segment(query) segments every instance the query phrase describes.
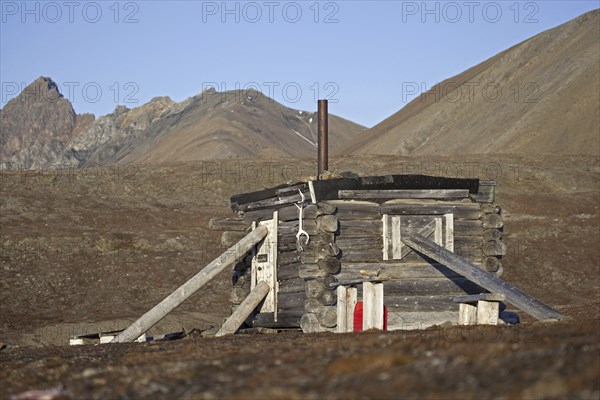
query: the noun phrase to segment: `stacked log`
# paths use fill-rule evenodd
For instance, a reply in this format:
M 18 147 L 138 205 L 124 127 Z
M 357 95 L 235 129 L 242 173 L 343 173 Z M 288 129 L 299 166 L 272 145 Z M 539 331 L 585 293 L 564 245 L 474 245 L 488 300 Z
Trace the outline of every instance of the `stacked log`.
M 502 215 L 502 209 L 497 205 L 493 203 L 483 203 L 481 206 L 482 213 L 481 222 L 483 230 L 482 241 L 482 252 L 484 256 L 482 267 L 486 271 L 495 273 L 499 277 L 502 273 L 503 269 L 500 259 L 507 253 L 507 247 L 503 240 L 503 229 L 504 223 Z
M 250 223 L 273 219 L 273 210 L 278 210 L 277 253 L 277 313 L 259 313 L 252 318 L 251 326 L 274 328 L 301 328 L 305 332 L 320 332 L 334 330 L 336 325 L 336 293 L 334 289 L 336 281 L 384 280 L 385 303 L 390 313 L 458 311 L 458 305 L 452 301 L 453 296 L 481 293 L 485 290 L 429 258 L 409 248 L 395 248 L 390 260 L 390 238 L 384 239 L 384 218 L 392 218 L 405 229 L 435 229 L 436 237 L 452 238 L 452 245 L 446 248 L 483 269 L 499 276 L 502 272 L 501 257 L 507 252 L 502 237 L 502 210 L 494 202 L 494 181 L 480 181 L 479 191 L 475 194 L 466 189 L 396 190 L 339 190 L 337 199 L 329 190 L 326 199 L 315 203 L 311 196 L 309 185 L 305 183 L 232 197 L 232 207 L 241 214 L 239 218 L 211 222 L 211 227 L 221 227 L 224 231 L 221 242 L 226 245 L 237 242 L 249 228 Z M 251 260 L 244 260 L 234 273 L 239 277 L 232 290 L 232 304 L 238 304 L 249 293 Z M 300 227 L 298 204 L 303 207 L 302 227 L 310 237 L 308 243 L 298 243 L 296 236 Z

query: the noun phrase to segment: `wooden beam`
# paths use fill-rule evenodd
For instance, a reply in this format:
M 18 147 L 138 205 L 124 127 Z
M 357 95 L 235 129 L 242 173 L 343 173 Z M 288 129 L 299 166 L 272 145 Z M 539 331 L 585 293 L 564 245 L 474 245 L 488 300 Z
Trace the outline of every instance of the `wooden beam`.
M 270 290 L 269 283 L 262 281 L 255 286 L 246 298 L 234 312 L 225 322 L 215 336 L 219 337 L 225 335 L 234 334 L 241 325 L 256 308 L 261 301 L 266 297 Z
M 247 235 L 235 245 L 231 247 L 185 283 L 168 296 L 162 301 L 142 316 L 122 332 L 118 334 L 112 342 L 120 343 L 123 342 L 132 342 L 146 332 L 167 315 L 216 276 L 220 272 L 233 265 L 238 261 L 266 236 L 268 232 L 267 228 L 262 225 Z
M 465 303 L 461 303 L 459 306 L 459 314 L 458 325 L 475 325 L 477 322 L 477 306 L 471 304 Z
M 337 330 L 335 330 L 339 333 L 343 333 L 348 332 L 347 323 L 348 320 L 347 315 L 347 296 L 348 298 L 347 290 L 350 288 L 343 286 L 338 286 L 336 290 L 337 300 Z
M 447 203 L 442 202 L 435 204 L 422 204 L 385 203 L 380 206 L 380 214 L 403 215 L 442 215 L 450 213 L 454 214 L 454 218 L 473 219 L 479 219 L 482 214 L 478 204 L 472 203 Z
M 267 297 L 261 307 L 260 312 L 268 313 L 275 312 L 275 320 L 277 317 L 277 263 L 278 252 L 277 243 L 278 211 L 272 211 L 272 220 L 262 221 L 257 225 L 264 226 L 268 229 L 268 233 L 265 239 L 260 242 L 252 259 L 252 267 L 251 288 L 253 289 L 258 282 L 265 281 L 271 288 Z
M 453 297 L 453 302 L 460 303 L 476 303 L 479 301 L 494 301 L 498 302 L 506 300 L 506 296 L 502 294 L 494 293 L 482 293 L 480 294 L 466 295 Z
M 339 190 L 338 195 L 340 199 L 415 199 L 454 199 L 467 198 L 469 194 L 469 189 L 430 189 L 428 190 Z
M 457 255 L 430 241 L 422 236 L 412 233 L 407 233 L 402 236 L 402 241 L 416 250 L 445 265 L 452 270 L 493 293 L 505 294 L 507 301 L 538 319 L 562 319 L 564 316 L 547 305 L 535 299 L 519 289 L 502 280 L 496 276 L 485 271 L 470 263 Z
M 384 320 L 384 287 L 382 283 L 364 282 L 363 285 L 363 330 L 368 330 L 373 328 L 383 330 Z

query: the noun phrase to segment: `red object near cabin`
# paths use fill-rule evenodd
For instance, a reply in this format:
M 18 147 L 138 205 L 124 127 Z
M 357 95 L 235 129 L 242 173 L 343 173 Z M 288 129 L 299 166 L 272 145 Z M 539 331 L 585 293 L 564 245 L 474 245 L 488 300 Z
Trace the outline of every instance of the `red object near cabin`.
M 355 306 L 354 313 L 354 327 L 353 332 L 361 332 L 363 329 L 363 302 L 357 302 Z M 388 313 L 387 307 L 384 304 L 384 312 L 383 331 L 387 331 Z

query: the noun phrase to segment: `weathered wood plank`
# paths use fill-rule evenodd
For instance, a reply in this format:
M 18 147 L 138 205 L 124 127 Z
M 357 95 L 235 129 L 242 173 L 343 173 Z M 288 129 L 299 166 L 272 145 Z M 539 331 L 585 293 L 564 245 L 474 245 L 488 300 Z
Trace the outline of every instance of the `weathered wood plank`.
M 244 212 L 243 217 L 244 221 L 248 222 L 268 220 L 272 218 L 273 209 L 269 208 Z M 295 204 L 290 204 L 292 205 L 285 206 L 278 209 L 279 213 L 279 221 L 284 222 L 298 220 L 299 215 L 299 211 Z M 315 219 L 319 214 L 316 205 L 311 205 L 306 202 L 302 203 L 304 207 L 303 211 L 305 219 Z
M 259 242 L 267 235 L 268 231 L 266 227 L 259 227 L 248 234 L 239 242 L 210 263 L 203 269 L 150 310 L 143 315 L 125 330 L 117 335 L 113 341 L 117 343 L 126 342 L 132 342 L 146 332 L 168 314 L 201 288 L 219 273 L 225 269 L 232 266 L 243 257 Z
M 331 200 L 327 202 L 334 205 L 338 208 L 335 213 L 339 220 L 366 220 L 373 219 L 380 220 L 381 216 L 379 212 L 379 203 L 360 201 Z
M 493 293 L 478 293 L 480 294 L 465 295 L 453 297 L 453 302 L 460 303 L 476 303 L 479 301 L 494 301 L 498 302 L 507 300 L 505 294 Z
M 388 309 L 389 312 L 425 312 L 430 311 L 434 312 L 445 311 L 458 311 L 459 307 L 458 303 L 452 303 L 452 296 L 410 296 L 386 295 L 384 298 L 384 303 Z
M 477 324 L 486 325 L 497 325 L 499 318 L 499 303 L 495 301 L 477 301 Z
M 392 189 L 390 190 L 338 190 L 338 196 L 342 199 L 437 199 L 441 200 L 467 198 L 469 194 L 469 189 L 436 189 L 412 190 Z
M 254 287 L 248 296 L 225 322 L 215 336 L 219 337 L 225 335 L 234 334 L 241 325 L 250 315 L 256 308 L 259 304 L 268 294 L 270 290 L 269 284 L 265 281 L 261 281 Z
M 283 206 L 293 203 L 297 203 L 310 198 L 310 193 L 307 191 L 303 191 L 304 199 L 301 194 L 297 193 L 292 195 L 286 196 L 276 197 L 238 205 L 237 208 L 238 211 L 250 211 L 263 208 L 276 209 L 280 208 Z
M 430 264 L 423 261 L 419 263 L 385 262 L 352 263 L 343 261 L 341 264 L 341 271 L 336 276 L 339 281 L 375 277 L 385 280 L 404 279 L 416 279 L 456 277 L 460 276 L 450 269 L 440 264 Z M 304 265 L 299 268 L 299 275 L 304 278 L 313 278 L 325 276 L 327 273 L 321 270 L 315 265 Z
M 276 312 L 277 308 L 277 261 L 278 255 L 277 240 L 278 212 L 276 209 L 272 214 L 272 220 L 260 221 L 257 225 L 267 227 L 268 233 L 264 240 L 258 244 L 256 251 L 252 259 L 252 289 L 257 282 L 265 281 L 271 288 L 260 309 L 261 312 Z
M 278 227 L 278 232 L 282 235 L 295 235 L 298 231 L 299 226 L 299 222 L 296 218 L 296 220 L 284 222 L 280 223 Z M 308 219 L 303 221 L 303 229 L 310 235 L 315 235 L 319 233 L 319 227 L 316 219 Z
M 278 307 L 282 309 L 298 308 L 303 307 L 305 302 L 307 298 L 305 292 L 300 292 L 296 293 L 280 293 L 278 297 Z
M 475 325 L 477 322 L 477 307 L 474 305 L 465 303 L 459 304 L 459 314 L 458 325 Z
M 348 332 L 347 323 L 347 314 L 348 310 L 347 308 L 348 292 L 347 292 L 349 288 L 344 286 L 338 286 L 336 290 L 337 299 L 338 299 L 336 306 L 337 307 L 336 324 L 338 333 L 343 333 Z
M 528 313 L 538 319 L 562 319 L 563 315 L 558 312 L 547 305 L 535 299 L 526 293 L 495 276 L 481 269 L 465 260 L 453 253 L 448 251 L 425 238 L 415 234 L 405 234 L 402 239 L 406 244 L 432 258 L 491 292 L 496 293 L 504 294 L 510 303 Z
M 373 219 L 363 220 L 356 220 L 344 219 L 339 221 L 339 236 L 355 236 L 370 235 L 374 236 L 382 234 L 383 226 L 381 219 L 371 220 Z
M 383 330 L 384 316 L 384 286 L 382 283 L 366 282 L 362 284 L 363 290 L 363 330 L 376 329 Z
M 460 220 L 454 219 L 454 229 L 455 235 L 462 236 L 481 236 L 483 232 L 483 228 L 480 220 Z
M 299 272 L 302 265 L 300 262 L 298 262 L 283 265 L 279 264 L 278 269 L 277 276 L 279 281 L 283 281 L 291 279 L 295 279 L 300 277 Z M 281 254 L 279 256 L 281 259 Z
M 391 204 L 385 203 L 380 206 L 380 214 L 403 215 L 442 215 L 452 213 L 456 218 L 469 219 L 479 219 L 482 214 L 478 204 L 450 204 L 441 202 L 438 204 L 427 205 L 423 204 Z
M 454 278 L 414 279 L 407 279 L 384 282 L 385 290 L 386 295 L 441 295 L 450 294 L 454 295 L 463 294 L 480 293 L 484 290 L 478 285 L 465 278 L 459 277 Z

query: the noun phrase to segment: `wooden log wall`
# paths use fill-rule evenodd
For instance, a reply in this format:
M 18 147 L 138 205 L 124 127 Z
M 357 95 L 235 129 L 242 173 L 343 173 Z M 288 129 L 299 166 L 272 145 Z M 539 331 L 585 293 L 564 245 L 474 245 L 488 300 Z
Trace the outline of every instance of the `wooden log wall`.
M 483 289 L 436 262 L 412 251 L 399 260 L 383 260 L 383 215 L 407 216 L 406 220 L 420 227 L 419 218 L 426 219 L 435 216 L 453 215 L 453 251 L 479 267 L 498 276 L 502 273 L 501 257 L 507 252 L 503 239 L 503 221 L 501 208 L 494 203 L 494 182 L 483 183 L 477 196 L 455 191 L 446 199 L 444 190 L 434 191 L 438 198 L 421 198 L 419 192 L 401 199 L 393 198 L 394 193 L 377 192 L 378 200 L 369 199 L 368 193 L 356 192 L 358 200 L 352 200 L 353 191 L 345 191 L 341 200 L 331 200 L 312 204 L 308 186 L 303 184 L 275 190 L 273 198 L 239 205 L 240 214 L 239 218 L 213 219 L 210 223 L 210 228 L 224 231 L 220 242 L 225 246 L 235 243 L 249 231 L 251 223 L 271 219 L 274 209 L 278 209 L 278 299 L 277 322 L 273 313 L 263 313 L 249 317 L 246 322 L 247 326 L 277 328 L 301 328 L 306 332 L 331 331 L 335 329 L 336 299 L 335 282 L 376 278 L 384 281 L 385 303 L 390 313 L 458 311 L 458 305 L 452 301 L 452 297 L 464 294 L 480 294 Z M 250 275 L 251 255 L 235 266 L 231 300 L 234 310 L 250 292 Z M 299 226 L 297 202 L 303 201 L 298 189 L 304 194 L 303 211 L 303 229 L 311 236 L 308 244 L 299 246 L 296 237 Z M 442 235 L 446 236 L 444 223 Z

